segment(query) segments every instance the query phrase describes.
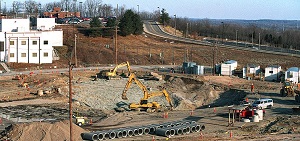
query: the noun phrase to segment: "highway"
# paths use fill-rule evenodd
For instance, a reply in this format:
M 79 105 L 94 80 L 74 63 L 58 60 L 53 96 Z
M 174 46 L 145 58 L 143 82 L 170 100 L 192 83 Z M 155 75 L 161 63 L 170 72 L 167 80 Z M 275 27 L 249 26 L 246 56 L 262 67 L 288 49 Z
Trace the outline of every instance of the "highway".
M 291 56 L 300 57 L 300 51 L 298 50 L 294 50 L 283 48 L 278 47 L 274 47 L 263 45 L 253 44 L 245 42 L 237 41 L 239 42 L 233 41 L 229 41 L 223 40 L 223 45 L 220 40 L 217 40 L 213 38 L 206 38 L 208 39 L 202 41 L 200 40 L 196 40 L 189 38 L 185 38 L 177 36 L 174 35 L 163 31 L 162 28 L 164 28 L 160 25 L 159 25 L 154 21 L 144 21 L 144 33 L 163 38 L 167 40 L 176 42 L 183 42 L 193 44 L 211 46 L 217 43 L 218 47 L 231 48 L 250 51 L 267 53 L 274 54 L 287 55 Z

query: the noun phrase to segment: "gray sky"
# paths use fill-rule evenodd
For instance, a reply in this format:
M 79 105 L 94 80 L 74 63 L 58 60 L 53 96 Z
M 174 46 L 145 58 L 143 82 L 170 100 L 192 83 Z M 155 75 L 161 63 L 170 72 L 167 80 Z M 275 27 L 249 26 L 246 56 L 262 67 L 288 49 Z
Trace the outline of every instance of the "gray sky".
M 252 20 L 263 19 L 286 20 L 300 20 L 300 0 L 102 0 L 102 3 L 111 5 L 114 7 L 121 6 L 125 5 L 126 9 L 133 9 L 137 11 L 138 7 L 140 12 L 143 11 L 153 12 L 159 9 L 164 8 L 169 15 L 172 16 L 175 14 L 179 17 L 198 18 L 221 19 L 247 19 Z M 35 0 L 43 4 L 54 1 L 61 1 L 59 0 Z M 2 5 L 6 2 L 9 7 L 13 0 L 3 0 L 2 1 Z M 86 0 L 77 0 L 77 2 L 84 1 Z M 24 1 L 26 0 L 19 0 Z

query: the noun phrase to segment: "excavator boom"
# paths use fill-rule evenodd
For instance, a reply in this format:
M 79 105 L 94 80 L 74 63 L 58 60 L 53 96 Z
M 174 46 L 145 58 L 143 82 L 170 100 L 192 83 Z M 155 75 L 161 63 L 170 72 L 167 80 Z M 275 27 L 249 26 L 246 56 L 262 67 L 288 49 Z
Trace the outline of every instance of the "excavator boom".
M 107 71 L 105 75 L 109 80 L 110 78 L 111 77 L 115 77 L 117 75 L 117 71 L 119 68 L 127 66 L 128 71 L 129 75 L 131 71 L 130 65 L 128 61 L 127 61 L 125 62 L 124 62 L 114 67 L 114 69 L 113 69 L 108 72 Z
M 166 99 L 173 110 L 173 105 L 170 96 L 164 88 L 162 91 L 150 92 L 149 92 L 147 88 L 142 82 L 137 79 L 135 74 L 133 73 L 131 73 L 124 89 L 122 95 L 122 99 L 124 100 L 128 100 L 126 94 L 132 83 L 134 82 L 140 87 L 143 92 L 144 96 L 141 100 L 139 104 L 131 104 L 130 107 L 133 108 L 160 108 L 160 105 L 156 102 L 148 103 L 148 99 L 152 97 L 154 97 L 164 95 Z

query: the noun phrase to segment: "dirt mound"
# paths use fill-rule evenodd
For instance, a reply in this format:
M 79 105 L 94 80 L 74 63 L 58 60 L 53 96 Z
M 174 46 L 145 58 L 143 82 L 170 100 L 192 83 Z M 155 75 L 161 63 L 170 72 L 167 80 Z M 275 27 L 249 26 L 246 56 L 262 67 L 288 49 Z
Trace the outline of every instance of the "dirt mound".
M 10 138 L 15 141 L 31 141 L 35 140 L 44 141 L 67 141 L 70 139 L 69 132 L 69 122 L 70 121 L 67 120 L 58 122 L 54 123 L 38 122 L 29 123 L 17 124 L 13 126 L 13 130 L 10 133 Z M 79 141 L 77 140 L 82 140 L 80 134 L 86 131 L 74 124 L 73 127 L 73 139 Z
M 217 90 L 211 85 L 205 81 L 203 81 L 191 78 L 183 77 L 169 76 L 165 78 L 167 82 L 164 86 L 168 88 L 168 90 L 172 92 L 173 94 L 175 109 L 180 110 L 185 110 L 194 109 L 196 108 L 207 104 L 218 98 L 220 93 L 223 91 Z

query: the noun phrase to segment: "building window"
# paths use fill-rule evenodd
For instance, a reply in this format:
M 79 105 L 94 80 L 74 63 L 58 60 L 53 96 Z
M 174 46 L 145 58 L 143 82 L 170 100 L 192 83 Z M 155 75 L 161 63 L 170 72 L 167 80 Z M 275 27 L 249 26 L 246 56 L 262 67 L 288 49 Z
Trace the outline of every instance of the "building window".
M 37 53 L 32 53 L 32 57 L 37 57 Z
M 273 71 L 269 71 L 270 74 L 273 74 Z
M 48 52 L 44 52 L 44 57 L 48 57 Z
M 37 41 L 32 41 L 32 45 L 37 45 Z
M 4 42 L 0 42 L 0 51 L 4 51 Z
M 21 53 L 21 57 L 26 57 L 26 53 Z
M 44 45 L 48 45 L 48 40 L 45 40 L 44 43 Z
M 10 53 L 10 57 L 13 58 L 14 58 L 14 53 Z
M 21 45 L 26 45 L 26 41 L 21 41 Z
M 10 45 L 14 45 L 14 41 L 10 41 Z

